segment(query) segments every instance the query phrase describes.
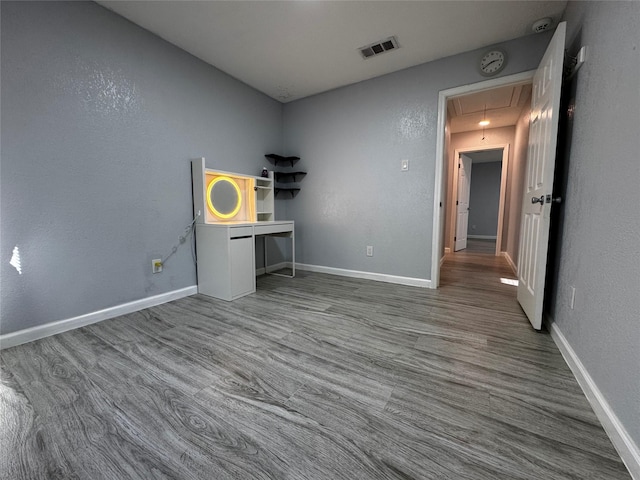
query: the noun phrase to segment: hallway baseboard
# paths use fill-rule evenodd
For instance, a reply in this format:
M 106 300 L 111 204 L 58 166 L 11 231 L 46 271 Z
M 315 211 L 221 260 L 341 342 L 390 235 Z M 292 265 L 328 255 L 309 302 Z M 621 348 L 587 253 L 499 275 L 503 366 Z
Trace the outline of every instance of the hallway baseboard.
M 506 252 L 501 252 L 501 255 L 505 258 L 512 270 L 515 276 L 516 275 L 517 277 L 517 267 L 513 261 L 508 253 L 509 252 L 504 251 Z

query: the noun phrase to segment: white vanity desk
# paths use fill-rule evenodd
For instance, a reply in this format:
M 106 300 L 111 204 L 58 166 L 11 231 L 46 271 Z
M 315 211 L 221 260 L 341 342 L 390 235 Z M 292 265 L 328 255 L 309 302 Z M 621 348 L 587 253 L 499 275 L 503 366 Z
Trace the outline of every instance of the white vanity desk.
M 295 252 L 294 221 L 265 221 L 263 222 L 229 222 L 221 224 L 197 224 L 196 230 L 198 292 L 206 295 L 225 300 L 230 301 L 256 291 L 255 237 L 262 236 L 274 236 L 291 238 L 292 248 L 292 273 L 291 277 L 295 276 Z M 268 271 L 266 241 L 265 243 L 265 271 Z
M 263 236 L 265 272 L 269 272 L 266 237 L 283 237 L 292 239 L 292 274 L 281 276 L 295 277 L 295 252 L 294 221 L 274 221 L 274 176 L 272 171 L 266 178 L 207 169 L 204 158 L 192 160 L 192 172 L 194 211 L 199 212 L 196 222 L 196 238 L 198 293 L 229 301 L 254 292 L 256 288 L 255 238 Z

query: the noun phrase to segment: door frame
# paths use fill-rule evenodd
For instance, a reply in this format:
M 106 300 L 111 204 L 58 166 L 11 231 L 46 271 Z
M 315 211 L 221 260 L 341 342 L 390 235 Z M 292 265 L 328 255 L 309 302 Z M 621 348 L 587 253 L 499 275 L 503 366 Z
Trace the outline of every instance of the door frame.
M 444 254 L 444 219 L 447 206 L 444 196 L 445 190 L 444 185 L 445 177 L 443 173 L 447 164 L 447 159 L 445 155 L 447 108 L 448 98 L 528 81 L 532 81 L 535 70 L 528 71 L 461 86 L 439 91 L 438 106 L 438 113 L 436 139 L 436 149 L 434 183 L 431 264 L 431 288 L 437 288 L 440 280 L 440 264 Z
M 495 256 L 501 255 L 502 245 L 502 236 L 504 221 L 504 213 L 506 198 L 507 177 L 509 152 L 510 144 L 506 143 L 507 144 L 483 145 L 479 147 L 466 147 L 462 149 L 455 149 L 453 158 L 451 162 L 447 164 L 447 168 L 454 168 L 454 161 L 458 159 L 460 154 L 490 150 L 502 150 L 500 192 L 498 214 L 498 219 L 496 245 Z M 453 203 L 453 199 L 457 198 L 458 184 L 458 175 L 454 173 L 453 177 L 452 196 L 452 205 L 446 207 L 451 211 L 455 211 Z M 452 220 L 449 235 L 449 243 L 453 247 L 457 224 Z M 446 208 L 444 214 L 447 215 Z

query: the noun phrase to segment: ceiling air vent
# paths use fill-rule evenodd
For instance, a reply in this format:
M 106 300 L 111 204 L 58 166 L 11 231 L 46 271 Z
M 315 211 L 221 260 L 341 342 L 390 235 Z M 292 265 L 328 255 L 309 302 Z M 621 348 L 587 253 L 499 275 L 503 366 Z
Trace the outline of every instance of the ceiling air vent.
M 360 53 L 362 54 L 363 58 L 369 58 L 387 52 L 385 51 L 393 50 L 399 48 L 397 40 L 394 36 L 388 38 L 378 42 L 359 48 Z

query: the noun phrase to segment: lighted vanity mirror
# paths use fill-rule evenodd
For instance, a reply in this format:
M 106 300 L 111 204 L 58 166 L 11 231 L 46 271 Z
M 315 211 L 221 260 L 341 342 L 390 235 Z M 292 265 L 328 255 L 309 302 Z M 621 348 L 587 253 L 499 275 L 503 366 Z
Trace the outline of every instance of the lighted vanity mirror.
M 206 221 L 214 223 L 223 222 L 255 221 L 255 198 L 254 187 L 255 183 L 253 178 L 219 172 L 208 171 L 205 175 L 205 182 L 204 201 L 206 205 Z
M 207 201 L 209 209 L 217 217 L 223 219 L 231 219 L 239 212 L 242 206 L 242 196 L 240 188 L 237 182 L 229 176 L 218 176 L 211 180 L 207 188 Z

